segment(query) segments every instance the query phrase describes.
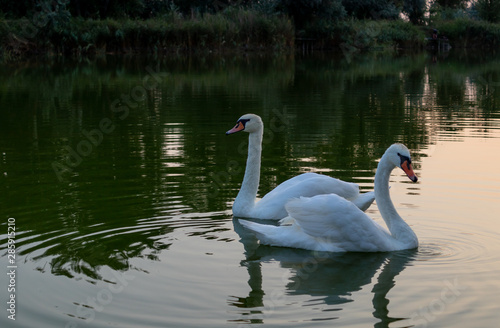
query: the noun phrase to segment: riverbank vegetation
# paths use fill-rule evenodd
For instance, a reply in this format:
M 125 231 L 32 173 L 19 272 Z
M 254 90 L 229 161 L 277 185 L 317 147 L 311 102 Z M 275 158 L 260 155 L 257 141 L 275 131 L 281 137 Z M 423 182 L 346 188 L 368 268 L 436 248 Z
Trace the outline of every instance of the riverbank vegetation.
M 439 30 L 439 34 L 447 37 L 454 47 L 490 48 L 500 46 L 500 0 L 430 0 L 337 0 L 156 0 L 21 0 L 16 2 L 0 0 L 0 55 L 5 59 L 29 55 L 62 54 L 68 55 L 118 53 L 146 53 L 150 54 L 196 52 L 257 51 L 286 51 L 298 46 L 310 48 L 340 50 L 347 54 L 378 49 L 411 48 L 422 48 L 433 29 Z

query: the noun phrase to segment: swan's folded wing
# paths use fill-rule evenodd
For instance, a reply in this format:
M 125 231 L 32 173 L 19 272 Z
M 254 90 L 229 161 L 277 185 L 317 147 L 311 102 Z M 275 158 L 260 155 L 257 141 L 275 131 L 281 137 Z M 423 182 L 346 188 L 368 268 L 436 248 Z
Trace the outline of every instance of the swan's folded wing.
M 292 200 L 286 204 L 286 208 L 289 214 L 303 230 L 307 234 L 314 237 L 327 238 L 330 242 L 356 245 L 356 249 L 370 249 L 371 245 L 362 245 L 365 243 L 385 243 L 388 234 L 386 230 L 379 225 L 364 213 L 354 204 L 335 194 L 329 194 L 307 198 L 303 197 Z
M 359 185 L 347 182 L 319 174 L 313 173 L 305 173 L 288 180 L 279 185 L 263 197 L 256 205 L 254 210 L 257 217 L 272 217 L 278 219 L 285 217 L 287 214 L 283 206 L 291 199 L 299 197 L 312 197 L 321 194 L 327 194 L 334 193 L 348 199 L 354 198 L 359 196 Z
M 316 195 L 334 193 L 348 199 L 359 196 L 359 187 L 356 183 L 347 182 L 331 177 L 325 175 L 314 173 L 304 173 L 287 180 L 279 185 L 261 199 L 273 197 L 277 194 L 285 194 L 292 197 L 311 197 Z
M 348 199 L 352 202 L 362 211 L 365 212 L 371 205 L 374 201 L 375 200 L 375 196 L 374 191 L 370 191 L 362 194 L 359 194 L 359 196 L 353 199 Z

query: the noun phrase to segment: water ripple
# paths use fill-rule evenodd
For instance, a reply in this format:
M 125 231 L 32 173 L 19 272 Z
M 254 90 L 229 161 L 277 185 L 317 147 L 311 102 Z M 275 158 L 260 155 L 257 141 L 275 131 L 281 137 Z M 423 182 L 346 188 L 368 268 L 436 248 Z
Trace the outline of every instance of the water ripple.
M 496 243 L 500 237 L 499 235 L 493 232 L 485 232 L 487 231 L 478 232 L 476 227 L 474 233 L 467 232 L 458 228 L 452 228 L 448 227 L 443 233 L 443 229 L 433 229 L 432 227 L 427 229 L 422 235 L 428 235 L 433 236 L 432 239 L 421 239 L 415 261 L 424 262 L 420 264 L 441 266 L 458 263 L 464 266 L 469 266 L 483 264 L 500 259 L 500 255 L 492 253 L 488 251 L 488 244 Z
M 43 272 L 48 270 L 55 275 L 62 275 L 73 278 L 79 277 L 91 281 L 101 280 L 100 270 L 107 265 L 115 270 L 129 269 L 129 260 L 133 258 L 146 258 L 150 260 L 158 260 L 159 253 L 169 248 L 172 243 L 181 236 L 196 236 L 208 239 L 221 239 L 221 241 L 231 241 L 222 237 L 219 231 L 228 230 L 224 226 L 229 218 L 227 211 L 203 213 L 179 213 L 175 215 L 162 215 L 138 219 L 131 226 L 130 221 L 93 222 L 79 227 L 62 227 L 48 231 L 23 231 L 18 234 L 17 244 L 18 254 L 23 262 L 33 262 L 37 270 Z M 6 249 L 6 235 L 1 235 L 0 240 L 0 249 Z

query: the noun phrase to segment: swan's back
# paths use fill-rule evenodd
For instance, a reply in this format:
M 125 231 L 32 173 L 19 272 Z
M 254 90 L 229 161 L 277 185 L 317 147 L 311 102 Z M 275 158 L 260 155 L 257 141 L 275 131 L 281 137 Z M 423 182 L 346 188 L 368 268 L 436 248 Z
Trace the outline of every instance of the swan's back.
M 305 173 L 292 178 L 282 183 L 263 197 L 260 201 L 257 202 L 252 212 L 252 217 L 257 218 L 266 218 L 281 219 L 288 215 L 284 205 L 291 199 L 299 197 L 311 197 L 322 194 L 336 194 L 347 199 L 354 199 L 359 196 L 359 187 L 356 183 L 351 183 L 327 176 L 314 173 Z M 372 198 L 369 204 L 374 200 Z

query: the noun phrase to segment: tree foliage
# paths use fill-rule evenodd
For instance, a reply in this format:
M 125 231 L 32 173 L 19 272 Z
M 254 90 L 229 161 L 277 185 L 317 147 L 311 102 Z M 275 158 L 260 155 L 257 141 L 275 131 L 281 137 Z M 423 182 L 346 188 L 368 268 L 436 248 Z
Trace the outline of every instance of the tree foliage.
M 484 20 L 494 23 L 500 22 L 500 0 L 477 0 L 474 5 L 474 7 L 477 12 L 479 17 Z
M 332 20 L 336 21 L 345 18 L 346 12 L 342 5 L 341 0 L 279 0 L 278 8 L 281 8 L 283 12 L 287 14 L 293 18 L 296 26 L 299 29 L 303 27 L 309 22 L 317 20 Z
M 169 9 L 173 5 L 188 11 L 194 6 L 200 7 L 207 6 L 217 1 L 201 0 L 188 1 L 184 0 L 52 0 L 19 0 L 15 1 L 9 0 L 0 0 L 0 12 L 6 16 L 12 18 L 28 17 L 33 15 L 39 10 L 40 6 L 49 5 L 56 3 L 65 5 L 73 17 L 78 17 L 100 19 L 123 17 L 133 17 L 131 18 L 143 17 L 158 13 L 161 13 Z M 221 0 L 216 3 L 225 3 Z
M 27 15 L 28 11 L 34 9 L 35 4 L 34 1 L 24 0 L 13 1 L 11 0 L 0 0 L 0 12 L 4 15 L 10 18 L 17 18 L 22 17 Z
M 468 0 L 434 0 L 433 3 L 438 4 L 442 7 L 445 8 L 452 8 L 456 9 L 460 8 L 464 8 L 467 6 Z
M 426 0 L 405 0 L 403 1 L 403 5 L 402 12 L 407 16 L 411 23 L 416 24 L 414 25 L 419 25 L 424 23 L 425 14 L 426 10 Z
M 475 18 L 495 23 L 500 21 L 500 0 L 473 0 L 473 7 L 465 9 L 470 1 L 466 0 L 283 0 L 15 0 L 0 0 L 0 18 L 11 19 L 26 17 L 45 34 L 49 34 L 56 30 L 63 30 L 63 24 L 69 22 L 70 17 L 101 20 L 121 18 L 142 19 L 158 18 L 167 19 L 173 15 L 184 19 L 199 18 L 203 15 L 229 11 L 233 8 L 246 9 L 251 9 L 264 16 L 283 15 L 291 18 L 297 31 L 304 30 L 313 26 L 318 30 L 330 30 L 337 24 L 347 18 L 378 20 L 398 20 L 404 13 L 410 22 L 416 25 L 420 25 L 428 21 L 444 19 L 455 19 L 460 18 L 470 12 L 476 13 Z
M 359 19 L 398 19 L 400 11 L 396 5 L 395 1 L 387 0 L 343 0 L 342 3 L 344 7 L 349 15 Z

